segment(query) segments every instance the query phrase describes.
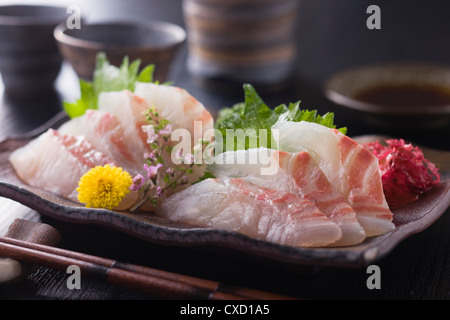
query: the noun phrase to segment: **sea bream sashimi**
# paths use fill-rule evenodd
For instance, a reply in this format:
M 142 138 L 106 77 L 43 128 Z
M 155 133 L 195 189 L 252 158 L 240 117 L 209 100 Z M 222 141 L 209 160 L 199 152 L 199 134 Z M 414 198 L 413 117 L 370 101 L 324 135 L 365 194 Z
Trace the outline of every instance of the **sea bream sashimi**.
M 90 169 L 98 165 L 102 166 L 107 164 L 116 165 L 115 161 L 104 154 L 95 149 L 93 145 L 82 136 L 73 136 L 59 133 L 57 130 L 49 129 L 38 137 L 27 144 L 11 153 L 9 160 L 19 177 L 30 186 L 36 187 L 76 201 L 76 190 L 80 177 Z
M 357 219 L 364 229 L 367 236 L 373 236 L 383 234 L 394 229 L 392 221 L 393 215 L 384 196 L 382 183 L 378 160 L 373 154 L 351 138 L 334 129 L 330 129 L 321 125 L 305 121 L 299 122 L 282 121 L 275 124 L 271 129 L 277 131 L 279 139 L 279 150 L 291 152 L 307 151 L 317 163 L 329 181 L 344 197 L 356 212 Z
M 160 112 L 160 116 L 170 121 L 173 129 L 182 128 L 189 130 L 193 139 L 194 138 L 195 128 L 195 123 L 202 126 L 197 129 L 197 134 L 201 134 L 207 130 L 213 128 L 214 120 L 210 112 L 205 108 L 203 104 L 190 94 L 184 89 L 174 86 L 137 82 L 135 89 L 135 94 L 145 99 L 150 106 L 154 106 Z M 201 136 L 197 138 L 203 138 Z
M 145 114 L 150 108 L 149 104 L 142 98 L 136 95 L 132 92 L 128 90 L 124 90 L 120 91 L 103 92 L 99 95 L 98 104 L 98 109 L 103 112 L 106 112 L 113 115 L 118 121 L 122 129 L 123 138 L 132 154 L 134 159 L 144 159 L 144 153 L 150 151 L 147 139 L 148 139 L 147 134 L 143 131 L 142 127 L 148 124 Z
M 122 168 L 134 176 L 139 173 L 143 176 L 149 175 L 150 166 L 145 161 L 152 151 L 149 144 L 151 126 L 146 115 L 150 108 L 149 102 L 128 90 L 101 92 L 98 101 L 98 110 L 88 109 L 84 115 L 73 118 L 61 126 L 60 131 L 53 130 L 46 132 L 12 154 L 10 161 L 19 177 L 29 185 L 53 192 L 61 196 L 77 201 L 76 190 L 79 179 L 91 168 L 108 163 Z M 164 197 L 187 186 L 189 182 L 197 181 L 204 171 L 204 166 L 194 166 L 192 174 L 187 177 L 188 182 L 166 192 Z M 183 114 L 184 106 L 160 105 L 161 106 L 181 110 L 182 114 L 172 114 L 179 119 L 198 119 L 195 114 L 186 109 L 187 115 Z M 173 95 L 177 95 L 180 91 L 176 89 L 164 90 L 165 98 L 170 100 Z M 211 126 L 211 116 L 200 103 L 199 107 L 210 116 L 205 117 L 205 130 Z M 171 165 L 171 153 L 161 155 L 166 165 Z M 131 198 L 127 196 L 125 205 L 119 208 L 127 208 L 130 204 Z M 141 207 L 146 210 L 154 210 L 153 205 Z M 183 128 L 189 132 L 191 127 Z M 187 124 L 183 121 L 181 125 Z
M 293 194 L 300 198 L 307 199 L 314 203 L 327 217 L 342 229 L 342 237 L 332 244 L 335 246 L 345 246 L 361 243 L 366 237 L 365 231 L 359 223 L 353 209 L 337 190 L 333 187 L 317 164 L 307 152 L 290 153 L 271 149 L 257 148 L 245 150 L 231 151 L 215 157 L 214 164 L 208 168 L 219 179 L 239 178 L 259 186 L 273 189 Z M 265 173 L 262 169 L 266 169 Z
M 130 149 L 140 152 L 148 150 L 147 134 L 142 130 L 148 123 L 146 115 L 150 107 L 154 107 L 158 113 L 158 117 L 168 120 L 172 130 L 181 129 L 185 129 L 191 140 L 191 147 L 195 144 L 199 144 L 199 139 L 203 139 L 203 133 L 210 129 L 213 129 L 214 120 L 210 112 L 196 99 L 185 90 L 175 86 L 161 85 L 150 83 L 141 83 L 137 82 L 134 93 L 127 90 L 116 92 L 102 92 L 99 97 L 98 104 L 99 110 L 113 114 L 118 120 L 124 130 L 124 134 L 127 141 L 134 140 L 129 142 Z
M 99 111 L 110 113 L 115 116 L 123 130 L 124 140 L 135 158 L 142 158 L 141 174 L 146 175 L 142 170 L 145 163 L 145 156 L 152 153 L 149 141 L 149 132 L 145 131 L 150 127 L 147 115 L 150 108 L 154 108 L 157 113 L 157 118 L 169 120 L 170 130 L 183 129 L 183 137 L 187 135 L 191 137 L 191 143 L 187 149 L 181 147 L 185 153 L 193 153 L 194 137 L 202 138 L 203 132 L 213 127 L 213 118 L 203 105 L 184 90 L 172 86 L 152 84 L 148 86 L 137 83 L 136 88 L 141 88 L 140 93 L 148 98 L 144 99 L 135 92 L 126 90 L 114 92 L 102 92 L 99 97 L 98 106 Z M 205 173 L 205 166 L 202 164 L 192 167 L 192 173 L 186 176 L 187 183 L 179 185 L 175 188 L 168 188 L 161 199 L 186 187 L 200 178 Z M 161 156 L 164 162 L 163 166 L 160 170 L 165 172 L 172 164 L 174 151 L 170 153 L 163 153 Z M 150 211 L 154 210 L 152 203 L 147 203 L 140 209 Z M 170 139 L 169 143 L 177 149 L 177 143 Z M 200 129 L 195 129 L 194 125 L 197 120 L 200 125 Z
M 313 247 L 326 246 L 341 238 L 341 229 L 327 217 L 309 200 L 300 198 L 293 194 L 272 189 L 259 187 L 243 179 L 208 179 L 195 184 L 171 196 L 164 201 L 158 212 L 158 214 L 174 221 L 182 222 L 204 227 L 236 232 L 255 238 L 281 244 L 302 247 Z
M 112 158 L 131 174 L 135 174 L 141 171 L 145 161 L 142 154 L 136 154 L 130 147 L 133 142 L 130 136 L 125 135 L 124 130 L 117 118 L 111 113 L 99 110 L 91 109 L 87 109 L 84 115 L 74 118 L 63 124 L 58 130 L 61 134 L 67 134 L 75 136 L 83 136 L 94 145 L 96 149 Z

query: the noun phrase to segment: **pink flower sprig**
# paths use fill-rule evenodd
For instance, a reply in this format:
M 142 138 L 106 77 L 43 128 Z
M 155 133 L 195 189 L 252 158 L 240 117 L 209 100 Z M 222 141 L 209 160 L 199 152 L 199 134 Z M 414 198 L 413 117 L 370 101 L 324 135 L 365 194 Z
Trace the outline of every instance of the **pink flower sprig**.
M 175 165 L 171 160 L 171 154 L 174 150 L 171 143 L 172 127 L 168 120 L 161 118 L 158 111 L 153 107 L 148 110 L 146 117 L 148 124 L 142 126 L 142 130 L 147 134 L 147 142 L 151 151 L 144 153 L 145 162 L 142 174 L 137 174 L 134 178 L 130 190 L 142 193 L 142 199 L 130 210 L 133 212 L 137 211 L 141 206 L 147 202 L 152 203 L 155 207 L 164 199 L 168 189 L 173 189 L 181 185 L 189 184 L 188 175 L 193 173 L 194 161 L 193 153 L 185 154 L 181 151 L 177 151 L 177 155 L 184 159 L 180 165 Z
M 137 174 L 133 179 L 132 181 L 132 185 L 130 186 L 130 190 L 136 192 L 144 185 L 145 179 L 141 174 Z

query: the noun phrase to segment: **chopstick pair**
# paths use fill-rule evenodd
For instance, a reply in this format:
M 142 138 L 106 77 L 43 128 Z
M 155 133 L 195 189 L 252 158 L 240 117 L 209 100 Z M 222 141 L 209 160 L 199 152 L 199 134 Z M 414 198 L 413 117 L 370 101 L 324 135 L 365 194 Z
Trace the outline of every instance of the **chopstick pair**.
M 54 247 L 20 240 L 7 237 L 0 237 L 0 256 L 7 257 L 23 262 L 42 266 L 66 272 L 68 266 L 75 265 L 79 267 L 82 275 L 104 280 L 111 284 L 142 291 L 163 299 L 190 299 L 213 300 L 288 300 L 293 299 L 286 296 L 245 288 L 224 285 L 218 282 L 182 275 L 127 263 Z

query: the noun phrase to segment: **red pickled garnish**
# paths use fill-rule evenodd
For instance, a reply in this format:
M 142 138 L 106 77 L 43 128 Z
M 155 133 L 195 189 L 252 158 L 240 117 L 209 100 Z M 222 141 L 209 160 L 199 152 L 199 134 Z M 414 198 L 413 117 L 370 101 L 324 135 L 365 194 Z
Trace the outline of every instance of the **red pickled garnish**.
M 383 188 L 386 200 L 391 208 L 396 208 L 418 199 L 419 195 L 431 189 L 440 183 L 440 178 L 437 167 L 431 162 L 425 158 L 421 148 L 405 143 L 404 139 L 391 139 L 386 141 L 387 145 L 383 145 L 377 141 L 364 144 L 364 146 L 374 154 L 378 158 L 380 171 L 381 171 Z

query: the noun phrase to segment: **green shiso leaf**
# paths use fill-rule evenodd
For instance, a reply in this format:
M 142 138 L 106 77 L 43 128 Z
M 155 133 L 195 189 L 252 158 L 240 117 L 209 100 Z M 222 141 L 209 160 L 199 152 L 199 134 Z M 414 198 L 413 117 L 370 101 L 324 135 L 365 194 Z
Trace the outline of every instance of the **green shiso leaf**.
M 119 67 L 110 64 L 104 52 L 99 52 L 96 57 L 96 65 L 93 74 L 93 78 L 92 83 L 79 78 L 80 90 L 80 98 L 74 102 L 63 101 L 63 107 L 70 118 L 78 117 L 84 114 L 87 109 L 97 109 L 98 98 L 101 92 L 105 92 L 127 90 L 134 91 L 136 82 L 153 82 L 153 74 L 155 66 L 152 64 L 145 67 L 139 72 L 141 60 L 136 58 L 130 65 L 128 56 L 124 56 L 122 63 Z
M 236 141 L 230 146 L 225 143 L 227 135 L 231 133 L 230 129 L 233 130 L 242 129 L 246 134 L 247 138 L 250 138 L 256 134 L 257 143 L 257 147 L 263 146 L 269 148 L 272 146 L 271 128 L 277 121 L 292 121 L 296 122 L 305 121 L 316 123 L 331 128 L 336 128 L 334 121 L 334 114 L 330 112 L 323 115 L 318 115 L 317 110 L 312 110 L 300 109 L 300 101 L 293 103 L 279 105 L 273 109 L 266 105 L 251 84 L 244 84 L 243 88 L 245 98 L 244 102 L 236 104 L 230 108 L 222 108 L 219 112 L 218 117 L 215 123 L 215 127 L 222 134 L 223 142 L 223 151 L 228 151 L 244 149 L 248 149 L 250 146 L 248 139 L 243 145 L 242 141 Z M 346 135 L 347 127 L 337 129 Z M 261 137 L 259 132 L 267 132 L 267 137 Z M 260 131 L 260 129 L 265 129 L 268 131 Z

